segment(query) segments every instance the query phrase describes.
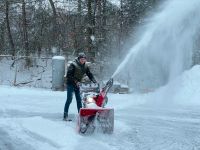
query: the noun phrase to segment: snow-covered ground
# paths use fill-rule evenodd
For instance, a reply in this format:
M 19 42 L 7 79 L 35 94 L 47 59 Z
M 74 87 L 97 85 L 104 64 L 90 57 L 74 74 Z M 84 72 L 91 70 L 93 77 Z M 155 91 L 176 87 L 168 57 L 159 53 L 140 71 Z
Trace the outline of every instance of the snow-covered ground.
M 88 136 L 79 135 L 76 130 L 76 119 L 71 122 L 66 122 L 62 121 L 62 117 L 63 109 L 66 98 L 66 92 L 57 92 L 49 90 L 30 88 L 18 88 L 0 85 L 0 150 L 73 150 L 87 150 L 91 149 L 98 150 L 169 150 L 200 150 L 200 66 L 195 66 L 190 70 L 183 73 L 183 75 L 175 79 L 167 85 L 151 93 L 141 94 L 108 94 L 109 102 L 107 107 L 113 107 L 115 110 L 115 125 L 114 134 L 108 135 L 98 133 Z M 74 98 L 70 108 L 71 115 L 76 116 L 77 114 L 75 99 Z
M 2 58 L 1 56 L 0 61 L 0 84 L 5 85 L 27 86 L 31 87 L 44 88 L 51 88 L 52 86 L 52 82 L 51 84 L 52 78 L 52 59 L 42 59 L 34 58 L 32 59 L 33 67 L 31 67 L 28 69 L 24 67 L 25 61 L 24 59 L 20 59 L 16 61 L 15 61 L 10 58 Z M 13 67 L 12 65 L 13 63 Z

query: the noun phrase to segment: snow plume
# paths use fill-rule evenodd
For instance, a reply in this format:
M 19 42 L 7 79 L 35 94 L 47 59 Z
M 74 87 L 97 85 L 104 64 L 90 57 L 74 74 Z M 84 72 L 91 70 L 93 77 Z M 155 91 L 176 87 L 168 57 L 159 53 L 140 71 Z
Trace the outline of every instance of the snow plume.
M 128 83 L 135 89 L 140 90 L 154 88 L 164 85 L 174 78 L 179 75 L 185 70 L 191 68 L 192 58 L 192 51 L 193 51 L 199 28 L 200 20 L 200 10 L 199 8 L 200 4 L 200 0 L 194 0 L 190 1 L 186 0 L 171 0 L 163 3 L 164 9 L 160 12 L 155 14 L 155 15 L 146 26 L 144 30 L 144 34 L 141 36 L 141 40 L 134 46 L 132 48 L 124 60 L 119 66 L 115 72 L 112 77 L 117 78 L 128 78 L 130 82 Z

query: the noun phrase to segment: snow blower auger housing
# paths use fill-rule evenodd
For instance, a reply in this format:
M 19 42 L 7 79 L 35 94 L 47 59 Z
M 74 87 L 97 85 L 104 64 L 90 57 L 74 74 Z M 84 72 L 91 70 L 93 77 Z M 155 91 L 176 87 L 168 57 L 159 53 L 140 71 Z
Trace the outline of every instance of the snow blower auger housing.
M 113 80 L 112 77 L 100 91 L 99 93 L 86 93 L 83 97 L 82 102 L 83 100 L 83 108 L 80 109 L 78 123 L 78 132 L 81 134 L 92 134 L 94 131 L 111 134 L 113 132 L 114 128 L 114 109 L 112 108 L 106 108 L 104 107 L 107 102 L 107 96 L 106 96 L 110 88 L 111 88 L 113 84 Z

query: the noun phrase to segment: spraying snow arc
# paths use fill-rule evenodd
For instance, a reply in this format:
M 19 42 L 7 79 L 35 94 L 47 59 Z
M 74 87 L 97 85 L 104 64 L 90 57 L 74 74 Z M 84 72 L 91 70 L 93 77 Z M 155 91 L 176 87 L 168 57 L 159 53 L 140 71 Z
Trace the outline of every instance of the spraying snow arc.
M 198 36 L 199 27 L 200 21 L 200 10 L 199 8 L 200 4 L 200 0 L 194 0 L 190 1 L 186 0 L 171 0 L 164 3 L 164 9 L 160 12 L 154 15 L 148 24 L 147 24 L 141 39 L 130 51 L 123 61 L 119 66 L 112 76 L 112 78 L 124 78 L 129 79 L 129 83 L 133 88 L 138 90 L 148 88 L 156 88 L 163 85 L 167 83 L 174 78 L 179 75 L 185 70 L 191 67 L 192 61 L 192 51 L 194 50 L 195 42 Z

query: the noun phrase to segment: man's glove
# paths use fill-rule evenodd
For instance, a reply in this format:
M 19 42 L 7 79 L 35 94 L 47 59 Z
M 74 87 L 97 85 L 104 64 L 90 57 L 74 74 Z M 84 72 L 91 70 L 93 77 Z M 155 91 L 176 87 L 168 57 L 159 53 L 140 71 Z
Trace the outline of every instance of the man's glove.
M 75 81 L 75 85 L 78 89 L 79 88 L 81 83 L 77 81 Z
M 78 88 L 80 87 L 81 83 L 79 82 L 77 82 L 76 85 Z
M 92 82 L 96 84 L 97 83 L 96 78 L 95 80 L 93 77 Z

